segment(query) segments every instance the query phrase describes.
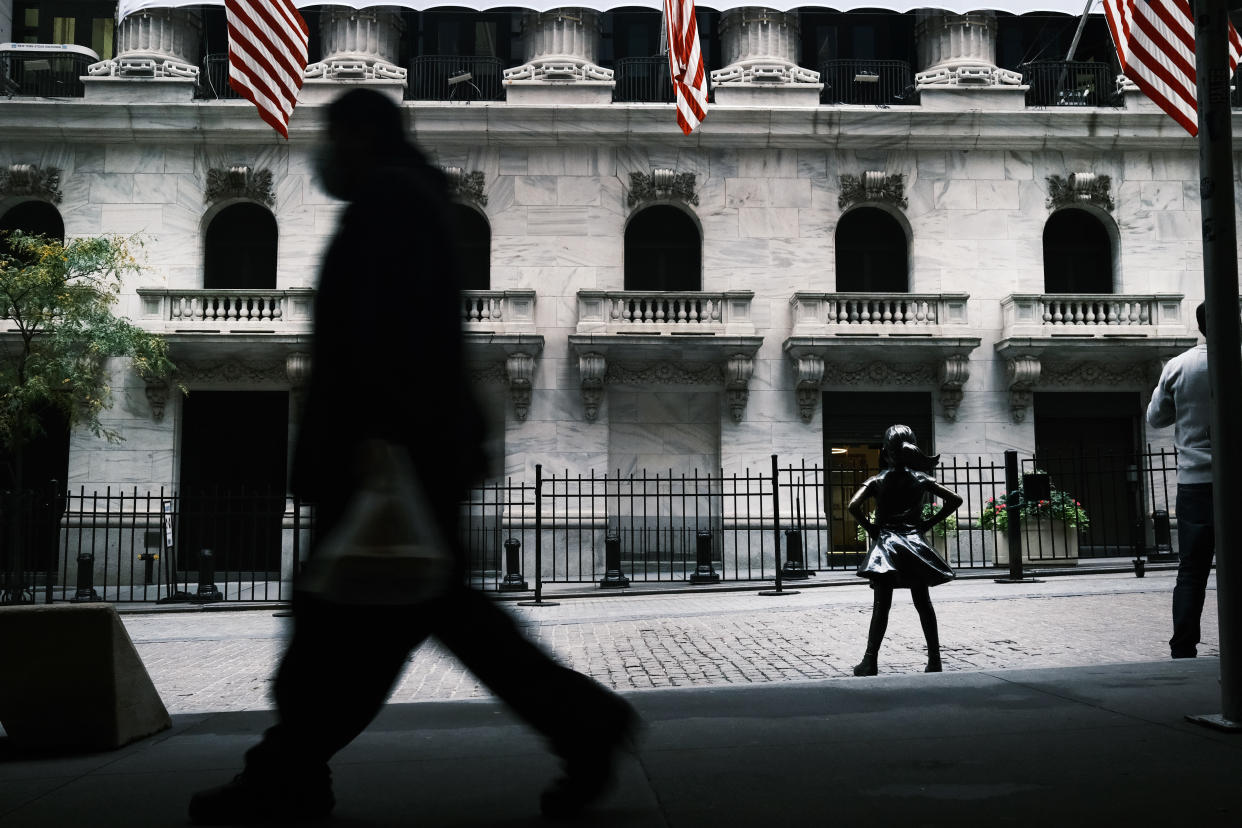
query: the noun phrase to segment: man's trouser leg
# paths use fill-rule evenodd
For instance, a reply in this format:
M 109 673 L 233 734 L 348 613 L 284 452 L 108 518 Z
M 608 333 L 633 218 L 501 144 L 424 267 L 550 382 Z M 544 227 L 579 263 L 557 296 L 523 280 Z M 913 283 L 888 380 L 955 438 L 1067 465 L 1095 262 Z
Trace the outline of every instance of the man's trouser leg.
M 1174 631 L 1169 643 L 1174 658 L 1196 656 L 1200 635 L 1200 620 L 1214 552 L 1213 493 L 1211 484 L 1183 484 L 1178 487 L 1176 502 L 1177 508 L 1179 550 L 1179 568 L 1173 596 L 1172 610 Z

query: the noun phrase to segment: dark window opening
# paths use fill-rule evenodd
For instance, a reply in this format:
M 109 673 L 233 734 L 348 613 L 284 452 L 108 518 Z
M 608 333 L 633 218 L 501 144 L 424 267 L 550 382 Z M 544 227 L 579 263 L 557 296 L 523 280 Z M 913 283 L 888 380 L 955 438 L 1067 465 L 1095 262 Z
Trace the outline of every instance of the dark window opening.
M 27 201 L 16 205 L 0 216 L 0 234 L 19 230 L 26 234 L 39 235 L 64 242 L 64 227 L 63 220 L 58 210 L 51 203 L 40 201 Z
M 626 290 L 663 291 L 701 291 L 701 236 L 694 220 L 679 208 L 666 205 L 656 205 L 643 210 L 633 217 L 626 228 L 625 239 L 624 286 Z
M 1101 221 L 1084 210 L 1066 209 L 1052 214 L 1045 226 L 1043 237 L 1045 292 L 1050 294 L 1071 293 L 1106 294 L 1113 292 L 1113 266 L 1112 243 L 1106 228 Z
M 461 280 L 461 289 L 466 290 L 490 290 L 490 250 L 491 232 L 486 218 L 473 208 L 463 205 L 455 205 L 454 210 L 454 217 L 456 221 L 456 247 Z
M 91 48 L 103 61 L 114 57 L 116 26 L 114 18 L 115 3 L 102 3 L 89 0 L 53 0 L 49 2 L 25 2 L 18 0 L 13 7 L 13 41 L 26 43 L 69 44 Z
M 225 208 L 212 219 L 206 231 L 204 285 L 205 289 L 248 289 L 271 290 L 276 288 L 276 263 L 278 232 L 275 218 L 269 210 L 257 204 L 240 203 Z
M 879 208 L 861 207 L 848 212 L 841 217 L 836 232 L 836 275 L 835 290 L 839 292 L 908 292 L 908 280 L 907 237 L 899 222 L 891 215 Z

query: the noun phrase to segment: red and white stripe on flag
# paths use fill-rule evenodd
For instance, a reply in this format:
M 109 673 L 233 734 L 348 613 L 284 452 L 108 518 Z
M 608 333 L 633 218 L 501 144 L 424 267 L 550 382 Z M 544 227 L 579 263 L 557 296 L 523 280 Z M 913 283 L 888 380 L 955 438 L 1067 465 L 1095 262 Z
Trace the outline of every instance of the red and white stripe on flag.
M 308 58 L 308 27 L 291 0 L 225 0 L 229 47 L 229 84 L 238 94 L 254 103 L 262 119 L 288 139 L 287 125 L 302 86 Z
M 677 122 L 684 134 L 689 135 L 707 115 L 707 78 L 701 55 L 694 4 L 693 0 L 664 0 L 668 50 L 672 82 L 675 92 Z
M 1189 0 L 1104 0 L 1106 17 L 1118 54 L 1122 72 L 1152 100 L 1194 136 L 1198 133 L 1194 15 Z M 1229 68 L 1231 77 L 1236 69 L 1242 49 L 1242 41 L 1231 23 L 1229 27 Z

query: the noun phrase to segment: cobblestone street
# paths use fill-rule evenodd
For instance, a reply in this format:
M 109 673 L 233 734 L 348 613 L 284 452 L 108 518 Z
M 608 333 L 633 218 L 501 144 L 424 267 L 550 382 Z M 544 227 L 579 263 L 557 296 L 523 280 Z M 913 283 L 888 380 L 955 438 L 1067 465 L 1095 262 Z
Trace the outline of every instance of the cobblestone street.
M 560 599 L 557 606 L 526 607 L 503 603 L 528 630 L 564 663 L 618 690 L 737 684 L 845 677 L 863 652 L 870 611 L 870 592 L 863 582 L 802 589 L 797 595 L 761 596 L 754 591 L 656 595 L 639 594 Z M 1140 580 L 1128 574 L 1087 574 L 1046 578 L 1045 582 L 1003 586 L 989 579 L 955 581 L 933 590 L 947 671 L 1056 667 L 1167 659 L 1173 571 L 1159 571 Z M 291 621 L 267 609 L 126 613 L 123 620 L 171 714 L 270 707 L 268 688 Z M 391 700 L 405 702 L 489 697 L 489 693 L 434 640 L 418 650 Z M 920 672 L 925 661 L 922 633 L 907 593 L 898 592 L 880 661 L 881 674 Z M 1202 655 L 1218 655 L 1215 579 L 1213 575 L 1204 612 Z

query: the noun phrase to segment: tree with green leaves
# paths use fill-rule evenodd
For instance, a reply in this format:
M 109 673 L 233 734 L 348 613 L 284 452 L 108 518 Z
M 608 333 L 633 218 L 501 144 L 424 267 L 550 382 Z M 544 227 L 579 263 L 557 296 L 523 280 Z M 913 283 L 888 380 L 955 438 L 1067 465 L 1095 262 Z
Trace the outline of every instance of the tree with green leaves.
M 100 414 L 111 406 L 111 392 L 103 366 L 108 358 L 128 357 L 138 374 L 148 380 L 166 379 L 175 371 L 164 340 L 113 314 L 125 274 L 139 272 L 140 266 L 134 254 L 137 239 L 109 236 L 82 238 L 66 242 L 16 231 L 0 238 L 0 452 L 10 460 L 9 478 L 18 490 L 23 486 L 22 449 L 42 433 L 48 418 L 84 428 L 113 443 L 122 437 L 104 426 Z

